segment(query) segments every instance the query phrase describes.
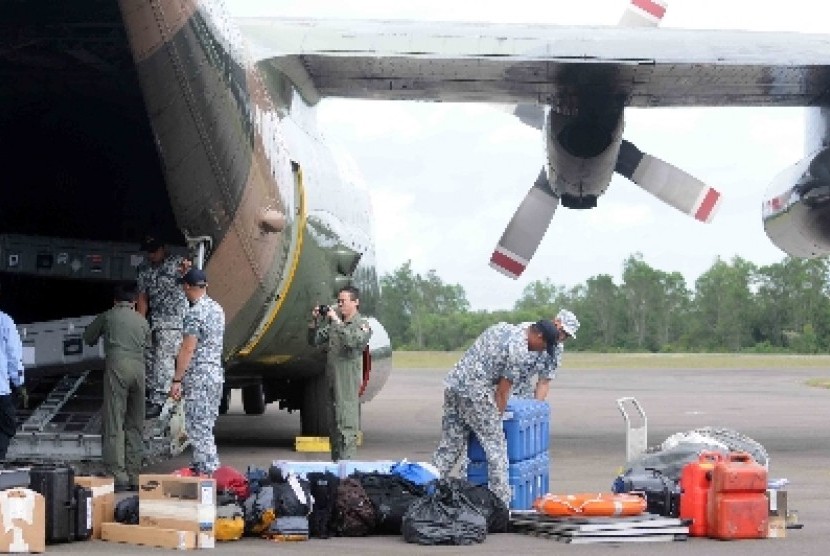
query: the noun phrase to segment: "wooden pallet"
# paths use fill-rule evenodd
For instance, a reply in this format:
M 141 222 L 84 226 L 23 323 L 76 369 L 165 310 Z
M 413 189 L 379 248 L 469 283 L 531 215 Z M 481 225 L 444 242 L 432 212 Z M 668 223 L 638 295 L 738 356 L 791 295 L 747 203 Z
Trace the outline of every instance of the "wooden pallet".
M 629 517 L 579 518 L 577 517 L 555 518 L 531 512 L 512 512 L 510 522 L 512 531 L 573 544 L 598 543 L 648 542 L 668 542 L 684 540 L 688 537 L 688 523 L 679 519 L 651 514 Z

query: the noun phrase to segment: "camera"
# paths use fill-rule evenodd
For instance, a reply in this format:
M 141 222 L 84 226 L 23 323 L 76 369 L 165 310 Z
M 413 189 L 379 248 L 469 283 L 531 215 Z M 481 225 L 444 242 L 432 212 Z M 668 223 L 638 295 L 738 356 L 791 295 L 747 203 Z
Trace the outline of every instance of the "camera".
M 330 307 L 328 305 L 322 304 L 317 309 L 320 316 L 326 317 L 330 311 Z

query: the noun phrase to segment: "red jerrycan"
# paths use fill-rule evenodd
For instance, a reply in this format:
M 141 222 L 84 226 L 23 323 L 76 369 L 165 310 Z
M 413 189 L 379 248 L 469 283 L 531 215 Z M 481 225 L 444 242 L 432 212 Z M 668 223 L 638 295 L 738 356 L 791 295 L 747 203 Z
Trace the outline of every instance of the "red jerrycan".
M 750 454 L 743 452 L 734 452 L 715 464 L 708 500 L 708 537 L 727 540 L 738 539 L 766 538 L 768 531 L 768 502 L 765 494 L 767 487 L 767 469 L 755 461 Z
M 704 451 L 699 454 L 698 461 L 686 464 L 681 471 L 680 484 L 681 489 L 679 518 L 690 521 L 689 530 L 689 536 L 703 537 L 707 536 L 707 515 L 708 495 L 712 480 L 715 464 L 724 458 L 722 453 L 714 451 Z

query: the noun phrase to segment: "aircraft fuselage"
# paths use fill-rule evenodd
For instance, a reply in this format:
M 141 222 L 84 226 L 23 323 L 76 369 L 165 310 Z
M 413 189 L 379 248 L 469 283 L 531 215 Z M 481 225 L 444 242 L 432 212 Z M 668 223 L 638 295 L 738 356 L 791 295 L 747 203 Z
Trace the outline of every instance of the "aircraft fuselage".
M 332 302 L 339 287 L 352 283 L 361 289 L 361 312 L 371 316 L 376 309 L 378 290 L 368 195 L 316 129 L 315 112 L 280 75 L 261 73 L 248 59 L 244 45 L 220 3 L 120 0 L 117 11 L 96 6 L 73 14 L 77 25 L 105 19 L 116 38 L 110 52 L 120 54 L 119 66 L 109 72 L 86 64 L 70 65 L 64 90 L 56 83 L 53 94 L 20 85 L 19 95 L 7 91 L 14 112 L 30 111 L 52 120 L 68 142 L 69 158 L 84 158 L 92 180 L 73 175 L 71 192 L 57 184 L 61 170 L 44 171 L 34 193 L 23 188 L 12 193 L 4 208 L 2 233 L 113 243 L 136 242 L 145 232 L 156 231 L 171 245 L 197 238 L 206 238 L 209 291 L 226 312 L 225 358 L 227 387 L 259 387 L 255 394 L 289 409 L 307 409 L 321 395 L 324 354 L 306 344 L 307 322 L 313 305 Z M 111 305 L 111 286 L 104 281 L 50 275 L 0 272 L 5 294 L 17 298 L 9 311 L 22 323 L 96 313 Z M 372 321 L 377 328 L 371 347 L 373 374 L 363 400 L 376 394 L 389 372 L 390 342 L 380 322 Z M 53 64 L 39 65 L 23 56 L 8 61 L 5 70 L 30 72 L 26 79 L 56 81 Z M 44 19 L 42 26 L 32 22 L 23 34 L 48 35 L 54 13 L 32 2 L 29 10 Z M 31 118 L 6 116 L 30 147 L 38 144 Z M 321 432 L 325 407 L 313 409 L 307 432 Z M 53 59 L 67 56 L 65 40 L 46 41 Z M 46 287 L 51 293 L 48 302 L 28 304 L 23 300 Z M 38 205 L 37 198 L 55 193 L 59 203 Z M 94 161 L 105 160 L 113 171 L 96 171 Z M 66 121 L 80 121 L 73 136 L 66 129 Z M 41 111 L 32 108 L 32 97 L 44 107 Z M 19 216 L 27 211 L 38 211 L 31 217 Z M 77 117 L 78 105 L 83 106 L 83 117 Z M 132 65 L 127 68 L 126 45 Z M 94 137 L 105 128 L 107 137 Z M 66 205 L 78 198 L 78 207 Z

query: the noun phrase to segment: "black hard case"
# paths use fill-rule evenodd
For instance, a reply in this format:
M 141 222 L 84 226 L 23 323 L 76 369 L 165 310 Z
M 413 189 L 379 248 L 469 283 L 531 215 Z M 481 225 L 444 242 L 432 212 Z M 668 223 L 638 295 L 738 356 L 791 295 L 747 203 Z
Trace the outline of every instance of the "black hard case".
M 87 540 L 92 536 L 93 519 L 92 512 L 92 490 L 76 484 L 74 491 L 75 506 L 76 510 L 75 515 L 75 539 L 80 541 Z
M 647 512 L 663 516 L 674 517 L 679 517 L 680 489 L 678 484 L 654 469 L 647 469 L 641 472 L 628 475 L 621 477 L 621 487 L 620 492 L 641 492 L 645 494 L 647 505 Z
M 74 471 L 71 467 L 58 465 L 37 465 L 30 468 L 31 488 L 43 495 L 45 500 L 45 536 L 47 544 L 70 542 L 75 540 L 77 509 L 75 496 Z

